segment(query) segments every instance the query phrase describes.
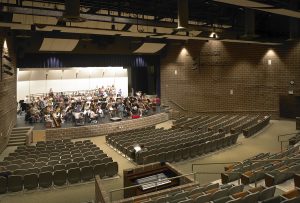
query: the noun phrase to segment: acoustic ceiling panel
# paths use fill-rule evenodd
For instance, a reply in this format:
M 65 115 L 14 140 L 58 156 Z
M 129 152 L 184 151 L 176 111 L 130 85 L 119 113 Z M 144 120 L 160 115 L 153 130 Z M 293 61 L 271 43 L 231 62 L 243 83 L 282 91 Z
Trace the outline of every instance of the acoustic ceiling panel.
M 77 39 L 68 39 L 50 38 L 44 38 L 43 42 L 39 50 L 42 51 L 72 51 L 76 46 L 79 40 Z
M 138 49 L 133 52 L 135 53 L 155 53 L 161 50 L 166 44 L 162 43 L 145 43 L 141 45 Z

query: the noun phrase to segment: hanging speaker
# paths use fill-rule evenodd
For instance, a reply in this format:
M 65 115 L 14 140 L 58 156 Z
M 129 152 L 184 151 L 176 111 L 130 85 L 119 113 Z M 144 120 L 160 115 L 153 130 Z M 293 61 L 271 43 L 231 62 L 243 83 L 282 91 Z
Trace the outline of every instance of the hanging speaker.
M 189 13 L 188 4 L 188 0 L 177 0 L 178 14 L 178 24 L 177 29 L 182 30 L 184 30 L 188 28 L 188 21 Z

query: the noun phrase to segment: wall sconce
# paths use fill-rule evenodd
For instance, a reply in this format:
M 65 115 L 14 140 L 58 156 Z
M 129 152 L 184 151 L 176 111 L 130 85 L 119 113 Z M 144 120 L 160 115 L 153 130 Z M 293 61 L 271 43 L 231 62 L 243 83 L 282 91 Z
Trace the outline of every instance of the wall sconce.
M 176 71 L 175 69 L 174 74 L 177 75 L 177 70 Z
M 270 59 L 268 59 L 268 64 L 269 66 L 272 65 L 272 60 Z

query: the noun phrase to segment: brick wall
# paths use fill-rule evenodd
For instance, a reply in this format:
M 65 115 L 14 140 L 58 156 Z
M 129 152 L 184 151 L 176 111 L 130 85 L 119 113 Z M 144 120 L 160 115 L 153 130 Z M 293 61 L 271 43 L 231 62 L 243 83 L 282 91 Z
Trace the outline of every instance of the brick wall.
M 17 111 L 16 105 L 17 107 L 16 100 L 16 74 L 15 74 L 11 76 L 3 73 L 1 78 L 0 81 L 0 152 L 2 152 L 5 148 L 9 137 L 6 136 L 11 132 L 9 132 L 16 122 L 16 109 Z M 6 39 L 9 50 L 10 57 L 12 58 L 13 72 L 16 73 L 16 65 L 15 67 L 16 61 L 14 55 L 14 53 L 12 47 L 12 42 L 10 38 L 5 36 L 3 30 L 0 29 L 0 52 L 1 52 L 0 56 L 2 56 L 2 49 L 4 41 L 4 39 Z M 0 57 L 0 64 L 2 67 L 2 57 Z
M 84 126 L 78 127 L 66 128 L 46 129 L 46 140 L 51 140 L 67 138 L 75 139 L 76 138 L 81 138 L 97 136 L 102 135 L 106 135 L 110 133 L 126 131 L 127 130 L 133 129 L 150 126 L 167 121 L 168 119 L 168 114 L 164 113 L 159 113 L 161 114 L 151 115 L 153 116 L 144 117 L 137 119 L 128 120 L 117 122 L 103 124 L 95 125 Z
M 185 45 L 169 44 L 165 55 L 161 59 L 161 91 L 162 101 L 171 105 L 168 101 L 172 101 L 190 112 L 211 113 L 220 112 L 229 113 L 233 112 L 248 113 L 261 113 L 270 114 L 275 117 L 279 117 L 279 95 L 287 95 L 289 90 L 293 90 L 295 95 L 300 95 L 300 57 L 300 42 L 290 42 L 284 45 L 272 46 L 253 44 L 223 42 L 210 40 L 201 42 L 193 41 L 189 41 Z M 290 85 L 291 80 L 295 80 L 295 85 Z M 269 59 L 271 60 L 271 65 L 267 64 Z

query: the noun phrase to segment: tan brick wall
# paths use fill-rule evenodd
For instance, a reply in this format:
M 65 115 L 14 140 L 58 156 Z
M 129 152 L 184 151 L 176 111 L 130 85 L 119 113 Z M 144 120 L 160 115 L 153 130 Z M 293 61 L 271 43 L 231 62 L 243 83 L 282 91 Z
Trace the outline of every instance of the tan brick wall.
M 262 112 L 277 117 L 279 114 L 279 95 L 287 95 L 289 90 L 293 89 L 295 95 L 300 95 L 300 57 L 300 42 L 291 42 L 287 44 L 278 46 L 273 46 L 239 43 L 233 43 L 217 41 L 205 41 L 201 42 L 193 41 L 189 41 L 184 45 L 169 44 L 167 48 L 167 54 L 161 58 L 161 91 L 162 101 L 166 103 L 171 100 L 191 112 L 198 112 L 209 113 L 220 112 L 229 113 L 233 112 L 248 113 L 258 113 Z M 198 63 L 198 69 L 193 70 L 193 63 Z M 295 81 L 293 88 L 290 84 L 291 79 Z M 268 59 L 271 59 L 271 65 L 268 65 Z M 234 94 L 229 94 L 231 89 Z
M 67 138 L 75 139 L 76 138 L 81 138 L 97 136 L 102 135 L 106 135 L 110 133 L 126 131 L 127 130 L 150 126 L 167 121 L 168 119 L 168 114 L 166 113 L 159 113 L 161 114 L 151 115 L 153 116 L 144 117 L 137 119 L 128 120 L 124 121 L 108 123 L 104 124 L 84 126 L 68 128 L 66 128 L 46 129 L 46 140 L 51 140 Z
M 9 137 L 5 136 L 10 133 L 9 130 L 11 129 L 10 126 L 14 126 L 16 122 L 16 112 L 17 108 L 16 99 L 16 74 L 12 76 L 6 75 L 8 74 L 3 74 L 1 79 L 0 80 L 0 152 L 2 152 L 5 148 Z M 14 73 L 16 73 L 16 62 L 14 55 L 14 53 L 12 47 L 12 42 L 10 37 L 5 36 L 3 30 L 0 29 L 0 56 L 2 56 L 2 49 L 4 41 L 6 38 L 10 56 L 12 59 L 12 64 L 14 69 Z M 2 67 L 2 57 L 0 57 L 0 64 Z

